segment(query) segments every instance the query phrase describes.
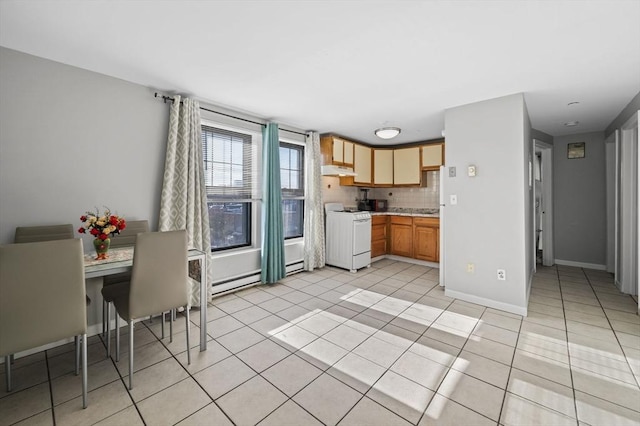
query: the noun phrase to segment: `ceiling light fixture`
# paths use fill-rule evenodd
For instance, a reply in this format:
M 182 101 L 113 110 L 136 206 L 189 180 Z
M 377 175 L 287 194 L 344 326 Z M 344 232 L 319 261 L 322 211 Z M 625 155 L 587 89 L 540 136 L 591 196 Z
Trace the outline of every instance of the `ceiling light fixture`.
M 564 125 L 568 127 L 570 127 L 577 126 L 579 123 L 579 121 L 568 121 L 570 122 L 565 122 Z
M 396 127 L 385 127 L 383 128 L 379 128 L 374 131 L 375 135 L 383 139 L 391 139 L 397 136 L 401 131 L 401 129 Z

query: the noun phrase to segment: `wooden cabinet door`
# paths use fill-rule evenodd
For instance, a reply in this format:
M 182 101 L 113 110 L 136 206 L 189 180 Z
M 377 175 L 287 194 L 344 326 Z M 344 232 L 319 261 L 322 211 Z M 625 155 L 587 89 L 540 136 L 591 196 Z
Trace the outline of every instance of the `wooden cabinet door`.
M 437 170 L 440 166 L 444 164 L 444 145 L 441 143 L 434 144 L 428 145 L 422 147 L 422 169 L 429 170 Z
M 372 239 L 371 256 L 372 258 L 380 256 L 387 254 L 388 228 L 386 215 L 373 215 L 372 218 Z
M 423 226 L 416 226 L 414 233 L 414 257 L 417 259 L 436 262 L 439 256 L 438 247 L 438 228 Z
M 374 177 L 373 182 L 374 185 L 393 185 L 393 161 L 394 151 L 391 149 L 374 149 L 373 152 L 374 160 L 373 173 Z
M 354 143 L 344 140 L 343 143 L 343 163 L 348 166 L 353 166 L 354 162 Z
M 413 257 L 413 237 L 412 218 L 403 216 L 390 216 L 390 250 L 391 254 L 408 257 Z
M 372 149 L 362 145 L 354 144 L 354 171 L 358 175 L 354 177 L 354 183 L 359 184 L 365 184 L 370 185 L 372 182 Z
M 420 152 L 420 148 L 418 147 L 395 149 L 393 155 L 393 185 L 419 185 L 421 181 Z
M 344 162 L 344 143 L 341 139 L 337 138 L 333 138 L 332 157 L 332 162 L 335 164 L 343 164 Z
M 439 218 L 431 217 L 413 217 L 414 235 L 414 257 L 417 259 L 436 262 L 439 262 Z

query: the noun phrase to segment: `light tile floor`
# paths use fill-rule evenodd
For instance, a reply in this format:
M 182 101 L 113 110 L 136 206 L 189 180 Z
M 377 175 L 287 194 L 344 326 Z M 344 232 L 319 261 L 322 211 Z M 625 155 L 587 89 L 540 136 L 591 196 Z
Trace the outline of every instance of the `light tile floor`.
M 198 353 L 198 315 L 192 315 L 192 365 L 186 363 L 184 321 L 176 322 L 174 341 L 160 340 L 160 321 L 137 324 L 134 390 L 127 391 L 127 358 L 126 335 L 120 362 L 105 358 L 103 343 L 97 335 L 89 341 L 89 408 L 81 409 L 80 378 L 74 375 L 72 345 L 67 345 L 15 360 L 13 393 L 0 392 L 0 425 L 10 424 L 195 425 L 445 425 L 640 425 L 640 323 L 637 300 L 618 292 L 607 273 L 568 267 L 540 267 L 533 281 L 527 318 L 446 297 L 437 284 L 438 270 L 384 259 L 355 274 L 328 267 L 318 271 L 293 275 L 275 285 L 255 287 L 214 299 L 209 308 L 209 351 Z

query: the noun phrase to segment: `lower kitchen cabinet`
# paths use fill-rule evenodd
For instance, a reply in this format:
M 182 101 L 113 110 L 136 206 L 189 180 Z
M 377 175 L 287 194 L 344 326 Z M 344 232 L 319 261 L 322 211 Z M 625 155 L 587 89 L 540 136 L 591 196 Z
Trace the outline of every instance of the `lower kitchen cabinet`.
M 435 218 L 429 218 L 413 217 L 413 240 L 414 258 L 422 260 L 437 262 L 439 261 L 439 219 Z
M 435 262 L 439 262 L 439 217 L 420 217 L 385 215 L 373 215 L 372 220 L 372 227 L 371 258 L 389 254 Z
M 409 257 L 413 257 L 413 231 L 412 226 L 413 218 L 408 216 L 390 216 L 390 253 L 394 255 Z
M 388 248 L 388 216 L 384 215 L 372 215 L 372 233 L 371 256 L 373 258 L 387 254 Z

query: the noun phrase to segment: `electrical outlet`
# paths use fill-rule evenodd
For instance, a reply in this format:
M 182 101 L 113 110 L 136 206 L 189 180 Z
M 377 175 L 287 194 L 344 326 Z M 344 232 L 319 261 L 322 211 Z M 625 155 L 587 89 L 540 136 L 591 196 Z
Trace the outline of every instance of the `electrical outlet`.
M 503 269 L 498 269 L 497 272 L 497 279 L 500 280 L 506 280 L 506 271 Z
M 475 265 L 472 263 L 468 263 L 467 266 L 467 272 L 470 273 L 474 273 L 475 269 Z

